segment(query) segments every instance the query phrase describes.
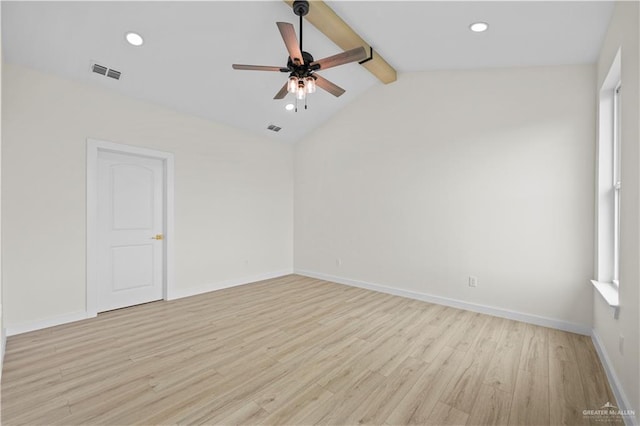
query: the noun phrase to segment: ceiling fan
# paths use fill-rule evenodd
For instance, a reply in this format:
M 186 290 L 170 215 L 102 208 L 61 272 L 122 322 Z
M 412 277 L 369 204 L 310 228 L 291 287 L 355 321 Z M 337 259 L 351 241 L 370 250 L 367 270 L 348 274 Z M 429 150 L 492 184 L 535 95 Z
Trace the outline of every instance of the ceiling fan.
M 305 100 L 307 94 L 314 93 L 317 86 L 337 97 L 342 95 L 345 90 L 316 73 L 318 71 L 353 62 L 365 60 L 367 56 L 365 49 L 360 47 L 315 61 L 311 54 L 302 50 L 303 22 L 303 17 L 309 13 L 309 2 L 305 0 L 296 0 L 293 4 L 293 11 L 299 18 L 300 31 L 299 29 L 300 38 L 299 45 L 293 24 L 282 22 L 276 22 L 289 54 L 286 67 L 233 64 L 233 69 L 240 70 L 273 71 L 289 73 L 288 80 L 273 99 L 282 99 L 289 93 L 295 94 L 298 100 Z

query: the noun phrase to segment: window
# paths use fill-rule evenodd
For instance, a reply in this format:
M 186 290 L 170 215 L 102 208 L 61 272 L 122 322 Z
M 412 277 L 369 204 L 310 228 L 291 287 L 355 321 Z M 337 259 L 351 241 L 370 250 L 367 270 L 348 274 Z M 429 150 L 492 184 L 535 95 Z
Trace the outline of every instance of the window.
M 620 222 L 621 190 L 621 122 L 622 111 L 621 60 L 621 52 L 619 49 L 599 92 L 598 118 L 597 185 L 596 189 L 597 201 L 597 223 L 596 241 L 597 257 L 594 285 L 611 306 L 618 306 L 618 289 L 621 284 L 619 275 L 621 226 Z
M 613 115 L 612 120 L 613 130 L 612 138 L 613 140 L 612 177 L 613 209 L 614 207 L 613 220 L 613 267 L 612 282 L 616 287 L 619 286 L 619 263 L 620 241 L 620 199 L 621 181 L 620 166 L 621 158 L 620 154 L 621 140 L 620 127 L 621 121 L 620 117 L 621 107 L 620 101 L 621 97 L 621 82 L 618 81 L 614 90 L 613 97 Z

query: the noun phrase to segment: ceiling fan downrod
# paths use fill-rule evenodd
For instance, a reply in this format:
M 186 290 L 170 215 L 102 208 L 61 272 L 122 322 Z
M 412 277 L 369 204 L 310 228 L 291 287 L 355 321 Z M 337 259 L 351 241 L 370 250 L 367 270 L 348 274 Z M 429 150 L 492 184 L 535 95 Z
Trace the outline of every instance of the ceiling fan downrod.
M 309 2 L 306 0 L 295 0 L 292 6 L 294 12 L 299 18 L 299 31 L 300 41 L 299 45 L 301 52 L 303 49 L 303 17 L 307 15 L 309 11 Z

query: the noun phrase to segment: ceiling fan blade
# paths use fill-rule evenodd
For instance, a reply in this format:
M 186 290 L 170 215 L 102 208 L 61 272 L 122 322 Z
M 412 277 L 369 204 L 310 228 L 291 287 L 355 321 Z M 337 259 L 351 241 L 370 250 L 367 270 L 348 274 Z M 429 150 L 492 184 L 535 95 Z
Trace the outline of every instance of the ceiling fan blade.
M 315 81 L 316 85 L 321 88 L 333 95 L 338 97 L 345 93 L 345 89 L 342 88 L 322 77 L 317 74 L 313 74 L 316 80 Z
M 232 68 L 238 70 L 244 70 L 267 71 L 282 71 L 283 69 L 282 67 L 274 66 L 270 66 L 250 65 L 238 64 L 234 64 L 233 63 Z M 284 72 L 288 71 L 286 68 Z
M 287 95 L 288 91 L 288 85 L 286 82 L 283 87 L 280 90 L 274 97 L 274 99 L 282 99 Z
M 285 44 L 288 51 L 289 55 L 293 62 L 301 64 L 303 63 L 303 59 L 296 35 L 295 30 L 292 24 L 284 22 L 276 22 L 277 25 Z
M 333 67 L 352 62 L 356 61 L 360 61 L 366 59 L 367 55 L 365 49 L 362 47 L 358 47 L 341 53 L 312 62 L 310 65 L 312 69 L 317 69 L 324 70 Z

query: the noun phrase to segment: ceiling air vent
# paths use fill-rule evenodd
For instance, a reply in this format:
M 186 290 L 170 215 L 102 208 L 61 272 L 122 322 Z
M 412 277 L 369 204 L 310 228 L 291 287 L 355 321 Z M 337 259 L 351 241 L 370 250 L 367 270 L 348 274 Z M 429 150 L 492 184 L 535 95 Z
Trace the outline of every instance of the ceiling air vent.
M 121 77 L 121 72 L 107 67 L 96 63 L 92 63 L 91 67 L 91 71 L 98 74 L 114 79 L 119 80 Z
M 119 80 L 121 75 L 121 72 L 111 69 L 109 69 L 106 76 L 114 79 Z
M 91 70 L 95 73 L 101 74 L 102 75 L 106 75 L 108 69 L 105 67 L 101 65 L 97 64 L 93 64 Z
M 275 132 L 279 132 L 281 129 L 281 127 L 271 124 L 267 127 L 267 129 Z

